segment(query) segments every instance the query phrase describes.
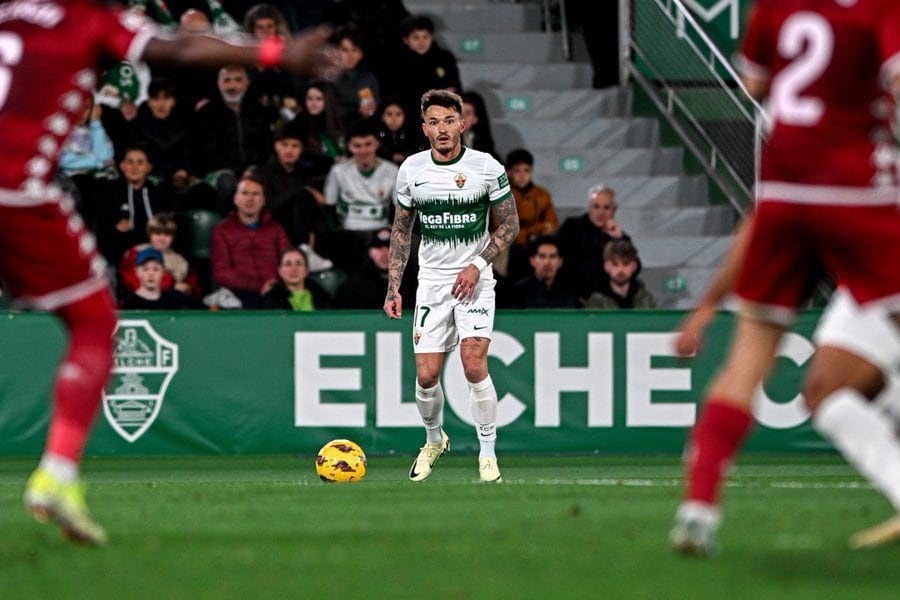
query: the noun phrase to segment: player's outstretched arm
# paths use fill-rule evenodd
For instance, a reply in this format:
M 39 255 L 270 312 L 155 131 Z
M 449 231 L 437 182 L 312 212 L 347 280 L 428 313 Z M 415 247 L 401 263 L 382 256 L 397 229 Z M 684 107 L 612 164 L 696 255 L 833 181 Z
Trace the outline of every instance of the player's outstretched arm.
M 271 38 L 260 43 L 251 37 L 229 40 L 208 34 L 180 33 L 170 38 L 161 36 L 152 38 L 146 46 L 141 58 L 148 63 L 170 63 L 215 68 L 230 64 L 249 66 L 258 64 L 271 67 L 279 66 L 293 72 L 319 77 L 334 78 L 340 70 L 336 54 L 328 44 L 331 31 L 328 27 L 321 27 L 283 41 L 279 38 Z
M 411 239 L 415 210 L 406 208 L 398 204 L 395 213 L 390 242 L 388 278 L 388 288 L 383 310 L 392 318 L 397 319 L 401 317 L 402 311 L 402 299 L 399 291 L 404 271 L 408 262 L 411 249 Z
M 696 353 L 702 345 L 706 329 L 716 314 L 719 304 L 734 289 L 746 251 L 752 220 L 752 216 L 742 218 L 738 226 L 728 254 L 698 304 L 696 309 L 689 314 L 679 326 L 675 344 L 676 353 L 681 356 L 690 356 Z

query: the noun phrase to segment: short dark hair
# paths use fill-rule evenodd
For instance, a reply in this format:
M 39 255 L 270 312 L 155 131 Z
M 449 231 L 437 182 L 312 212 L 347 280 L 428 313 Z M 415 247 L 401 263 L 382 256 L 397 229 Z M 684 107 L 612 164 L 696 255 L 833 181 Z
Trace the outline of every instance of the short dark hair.
M 171 79 L 167 77 L 157 77 L 152 79 L 148 86 L 148 97 L 155 98 L 162 94 L 164 94 L 170 97 L 175 97 L 176 89 L 176 83 Z
M 262 187 L 263 191 L 263 195 L 265 196 L 266 183 L 264 179 L 257 173 L 253 172 L 247 172 L 240 177 L 238 181 L 238 185 L 242 182 L 249 181 L 257 184 Z
M 177 232 L 177 224 L 172 214 L 170 213 L 156 213 L 148 220 L 146 228 L 148 236 L 155 233 L 163 233 L 174 237 Z
M 278 35 L 287 35 L 289 32 L 288 24 L 284 15 L 275 5 L 264 3 L 260 3 L 252 7 L 246 12 L 243 23 L 244 32 L 253 33 L 253 29 L 257 21 L 263 19 L 271 19 L 275 24 Z
M 529 166 L 534 166 L 534 157 L 530 152 L 524 149 L 514 149 L 506 156 L 505 167 L 510 168 L 519 164 L 526 164 Z
M 351 23 L 340 28 L 337 32 L 335 36 L 336 41 L 339 43 L 345 39 L 349 41 L 355 46 L 365 51 L 364 46 L 364 38 L 362 30 L 356 25 Z
M 348 143 L 353 137 L 366 137 L 371 136 L 378 139 L 378 134 L 373 124 L 366 120 L 357 123 L 352 126 L 347 133 L 347 139 Z
M 275 141 L 279 141 L 285 139 L 294 139 L 298 140 L 302 143 L 306 137 L 304 132 L 302 126 L 294 121 L 289 121 L 278 126 L 275 131 Z
M 609 241 L 604 247 L 603 256 L 604 261 L 608 260 L 617 259 L 624 261 L 638 261 L 638 253 L 636 248 L 629 240 L 623 239 Z
M 545 245 L 553 245 L 559 254 L 561 251 L 559 240 L 557 236 L 548 234 L 549 235 L 543 235 L 536 238 L 529 244 L 529 256 L 533 257 L 536 256 L 540 246 Z
M 126 144 L 124 148 L 121 156 L 124 158 L 129 152 L 136 151 L 142 152 L 149 162 L 151 160 L 149 148 L 147 144 L 141 141 L 133 141 Z
M 435 30 L 434 22 L 429 17 L 422 15 L 411 15 L 401 22 L 401 33 L 403 37 L 406 37 L 415 31 L 425 30 L 433 34 Z
M 448 90 L 442 89 L 432 89 L 424 93 L 421 100 L 421 113 L 423 120 L 425 117 L 425 113 L 429 107 L 435 105 L 452 109 L 461 115 L 462 111 L 462 99 L 460 95 Z

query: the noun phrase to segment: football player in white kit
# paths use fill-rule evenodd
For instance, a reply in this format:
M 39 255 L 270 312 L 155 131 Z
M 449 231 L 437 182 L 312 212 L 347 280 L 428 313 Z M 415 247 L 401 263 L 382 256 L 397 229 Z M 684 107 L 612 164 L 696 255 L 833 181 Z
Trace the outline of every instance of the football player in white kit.
M 498 482 L 502 479 L 495 455 L 497 394 L 487 369 L 487 354 L 493 328 L 495 301 L 492 261 L 515 239 L 520 225 L 504 167 L 489 154 L 464 147 L 460 139 L 466 123 L 461 119 L 462 101 L 459 95 L 445 90 L 431 90 L 422 96 L 423 129 L 431 148 L 408 157 L 400 167 L 397 182 L 397 203 L 390 244 L 389 281 L 384 310 L 392 318 L 401 318 L 400 282 L 410 254 L 413 220 L 418 213 L 422 237 L 419 249 L 418 287 L 413 332 L 416 361 L 416 402 L 426 430 L 426 440 L 410 470 L 409 479 L 419 482 L 428 478 L 437 459 L 449 449 L 449 440 L 442 427 L 444 394 L 439 380 L 447 353 L 459 343 L 461 360 L 470 391 L 470 403 L 479 441 L 479 474 L 481 481 Z M 492 209 L 499 225 L 492 235 L 488 232 L 489 214 Z

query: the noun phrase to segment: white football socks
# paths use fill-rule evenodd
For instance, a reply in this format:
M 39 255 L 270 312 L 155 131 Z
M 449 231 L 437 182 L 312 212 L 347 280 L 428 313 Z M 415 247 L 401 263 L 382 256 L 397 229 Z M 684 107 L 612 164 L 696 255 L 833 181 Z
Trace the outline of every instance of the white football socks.
M 416 403 L 421 417 L 426 429 L 426 441 L 429 443 L 442 443 L 442 435 L 444 394 L 440 383 L 430 388 L 423 388 L 416 379 L 415 393 Z
M 491 378 L 489 374 L 483 381 L 475 383 L 468 382 L 470 390 L 469 398 L 473 417 L 476 424 L 476 429 L 480 447 L 479 458 L 496 458 L 495 445 L 497 435 L 496 430 L 496 420 L 498 397 Z
M 40 464 L 49 474 L 62 483 L 73 483 L 78 480 L 79 470 L 78 464 L 68 458 L 55 454 L 47 452 L 41 458 Z
M 862 395 L 850 388 L 842 388 L 825 398 L 813 416 L 813 424 L 816 430 L 832 442 L 839 450 L 847 461 L 877 489 L 884 494 L 896 510 L 900 513 L 900 444 L 895 437 L 890 419 L 876 407 L 868 403 Z

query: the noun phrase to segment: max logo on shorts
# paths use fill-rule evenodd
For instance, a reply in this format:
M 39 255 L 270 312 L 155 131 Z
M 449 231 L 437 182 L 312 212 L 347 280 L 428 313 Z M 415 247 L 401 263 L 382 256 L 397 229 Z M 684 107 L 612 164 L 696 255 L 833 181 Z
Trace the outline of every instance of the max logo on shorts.
M 114 351 L 112 375 L 103 393 L 103 409 L 105 417 L 114 430 L 129 443 L 135 442 L 152 424 L 158 416 L 168 386 L 178 369 L 178 346 L 160 336 L 147 320 L 120 320 L 117 325 L 113 338 Z
M 473 308 L 475 307 L 468 309 L 467 314 L 479 314 L 484 316 L 488 316 L 490 314 L 489 313 L 488 309 L 484 308 Z

